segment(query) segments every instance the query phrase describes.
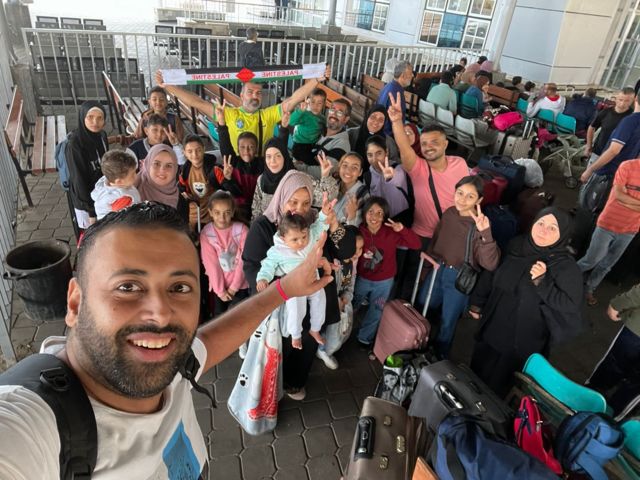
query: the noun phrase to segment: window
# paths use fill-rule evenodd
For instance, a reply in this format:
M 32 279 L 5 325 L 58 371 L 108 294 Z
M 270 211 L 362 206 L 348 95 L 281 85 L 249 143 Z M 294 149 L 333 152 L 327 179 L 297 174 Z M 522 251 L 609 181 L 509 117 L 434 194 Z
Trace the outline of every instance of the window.
M 420 40 L 421 42 L 425 42 L 429 44 L 436 45 L 440 28 L 442 22 L 443 14 L 430 11 L 426 10 L 424 14 L 421 33 Z
M 419 41 L 427 44 L 450 48 L 480 49 L 484 46 L 497 0 L 426 0 Z
M 477 49 L 482 49 L 490 25 L 489 21 L 469 18 L 467 24 L 462 44 L 462 48 Z
M 458 13 L 466 15 L 468 11 L 469 7 L 470 0 L 449 0 L 447 8 L 447 12 Z
M 471 5 L 470 14 L 485 17 L 491 17 L 495 6 L 495 0 L 473 0 Z
M 431 9 L 440 10 L 444 10 L 446 4 L 446 0 L 427 0 L 426 8 Z
M 386 22 L 389 6 L 385 4 L 380 3 L 376 3 L 374 11 L 372 25 L 371 29 L 374 31 L 384 32 L 386 27 Z
M 462 15 L 445 14 L 443 19 L 437 44 L 440 47 L 445 47 L 458 48 L 461 43 L 465 25 L 466 17 Z

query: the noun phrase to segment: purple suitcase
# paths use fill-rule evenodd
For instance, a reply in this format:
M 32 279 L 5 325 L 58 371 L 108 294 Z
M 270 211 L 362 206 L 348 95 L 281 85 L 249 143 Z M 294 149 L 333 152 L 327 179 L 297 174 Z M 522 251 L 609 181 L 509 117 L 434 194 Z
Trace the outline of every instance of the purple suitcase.
M 421 255 L 419 267 L 414 286 L 411 302 L 399 299 L 387 302 L 384 308 L 376 337 L 373 351 L 378 360 L 383 363 L 388 356 L 400 351 L 422 349 L 426 347 L 429 338 L 430 328 L 430 323 L 425 317 L 434 285 L 436 276 L 432 275 L 426 301 L 421 315 L 413 306 L 417 293 L 420 276 L 425 260 Z

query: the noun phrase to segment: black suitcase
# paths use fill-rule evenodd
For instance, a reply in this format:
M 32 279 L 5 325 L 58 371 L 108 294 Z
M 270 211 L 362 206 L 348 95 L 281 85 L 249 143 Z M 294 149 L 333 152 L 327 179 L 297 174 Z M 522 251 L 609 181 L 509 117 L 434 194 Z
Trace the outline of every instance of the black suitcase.
M 513 423 L 513 413 L 506 403 L 501 399 L 468 367 L 464 365 L 457 365 L 447 359 L 423 367 L 408 411 L 410 416 L 420 417 L 424 418 L 430 430 L 436 432 L 441 421 L 451 412 L 461 413 L 478 416 L 491 422 L 497 434 L 504 439 L 512 439 Z

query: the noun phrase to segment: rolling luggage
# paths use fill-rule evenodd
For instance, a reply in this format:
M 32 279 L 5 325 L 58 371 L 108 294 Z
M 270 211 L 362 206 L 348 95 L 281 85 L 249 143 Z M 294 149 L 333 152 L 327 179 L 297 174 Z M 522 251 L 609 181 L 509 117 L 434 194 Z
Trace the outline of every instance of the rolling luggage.
M 502 196 L 508 185 L 508 180 L 503 176 L 495 172 L 483 170 L 478 167 L 474 167 L 471 171 L 471 174 L 478 176 L 483 180 L 484 186 L 484 191 L 481 206 L 493 205 L 497 205 L 501 203 Z
M 486 171 L 498 173 L 507 179 L 508 184 L 502 196 L 502 203 L 508 204 L 513 201 L 524 187 L 524 182 L 526 170 L 524 166 L 516 164 L 510 156 L 502 155 L 483 155 L 478 162 L 478 168 Z
M 506 135 L 500 148 L 500 154 L 510 156 L 515 159 L 522 158 L 531 158 L 533 154 L 533 144 L 534 137 L 525 138 L 525 137 L 511 134 L 513 135 Z
M 533 220 L 541 210 L 553 204 L 555 196 L 541 188 L 527 188 L 518 194 L 514 207 L 514 211 L 517 217 L 518 223 L 518 231 L 521 233 L 528 232 L 533 224 Z
M 374 354 L 381 363 L 385 362 L 386 357 L 400 351 L 422 349 L 426 348 L 429 337 L 431 327 L 429 322 L 425 317 L 437 275 L 432 275 L 426 301 L 421 315 L 413 306 L 417 293 L 420 276 L 425 260 L 421 258 L 412 294 L 411 303 L 401 299 L 388 301 L 384 307 L 374 345 Z
M 344 476 L 344 480 L 411 480 L 418 454 L 425 449 L 425 433 L 424 422 L 420 419 L 409 417 L 406 410 L 402 406 L 374 397 L 367 397 L 364 401 L 352 447 L 349 453 L 349 462 Z
M 506 403 L 502 400 L 472 371 L 464 365 L 457 365 L 447 359 L 423 367 L 408 411 L 409 415 L 424 418 L 430 431 L 436 432 L 441 421 L 451 412 L 479 417 L 483 420 L 490 422 L 498 436 L 504 439 L 509 439 L 512 435 L 513 413 Z

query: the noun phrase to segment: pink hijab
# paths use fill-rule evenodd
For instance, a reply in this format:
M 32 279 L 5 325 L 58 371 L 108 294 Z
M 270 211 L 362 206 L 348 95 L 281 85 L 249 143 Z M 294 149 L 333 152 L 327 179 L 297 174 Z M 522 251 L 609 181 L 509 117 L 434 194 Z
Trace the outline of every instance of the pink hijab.
M 163 144 L 158 144 L 151 147 L 144 161 L 143 169 L 139 173 L 136 187 L 138 188 L 142 201 L 153 201 L 177 208 L 179 196 L 177 181 L 172 182 L 165 186 L 161 186 L 153 182 L 150 175 L 151 166 L 156 157 L 163 152 L 168 152 L 177 168 L 178 162 L 176 155 L 172 148 Z
M 307 188 L 311 201 L 313 198 L 313 180 L 308 174 L 295 170 L 289 170 L 280 181 L 268 206 L 265 210 L 263 214 L 271 222 L 277 225 L 286 212 L 284 210 L 286 203 L 296 191 L 302 188 Z

